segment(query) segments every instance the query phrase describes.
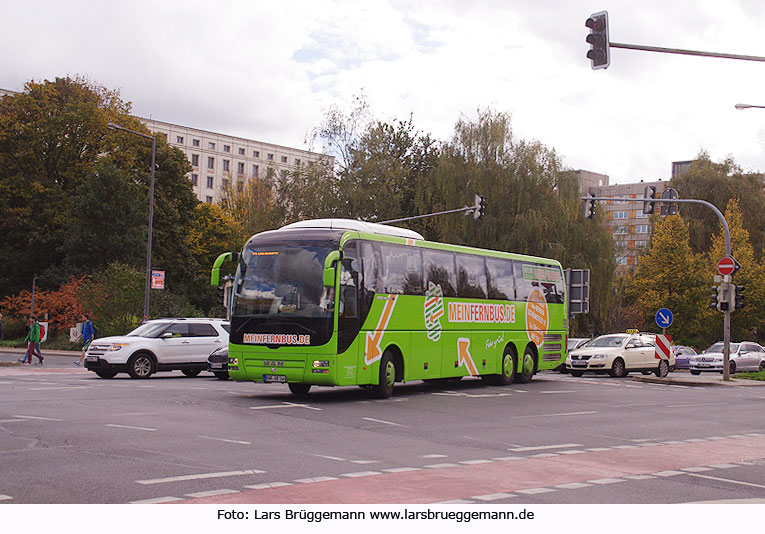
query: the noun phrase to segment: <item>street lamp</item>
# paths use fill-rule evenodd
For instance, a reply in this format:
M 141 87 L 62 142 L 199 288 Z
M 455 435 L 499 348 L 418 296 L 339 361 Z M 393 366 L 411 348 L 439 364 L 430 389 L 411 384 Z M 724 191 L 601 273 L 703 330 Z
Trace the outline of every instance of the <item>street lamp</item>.
M 747 109 L 752 108 L 761 108 L 765 109 L 765 106 L 759 105 L 754 105 L 738 103 L 739 104 L 735 104 L 735 108 L 739 110 Z
M 149 218 L 148 225 L 146 273 L 144 302 L 143 322 L 148 321 L 149 309 L 149 299 L 151 279 L 151 263 L 152 241 L 153 215 L 155 173 L 156 141 L 155 137 L 122 127 L 109 121 L 107 127 L 111 129 L 118 130 L 133 134 L 148 139 L 152 141 L 151 175 L 150 184 Z

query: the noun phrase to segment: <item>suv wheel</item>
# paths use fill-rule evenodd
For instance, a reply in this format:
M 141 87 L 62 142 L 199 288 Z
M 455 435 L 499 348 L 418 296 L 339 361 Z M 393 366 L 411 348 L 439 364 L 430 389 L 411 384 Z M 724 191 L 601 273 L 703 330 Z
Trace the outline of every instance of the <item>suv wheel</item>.
M 132 356 L 128 362 L 127 369 L 129 375 L 135 379 L 139 379 L 148 378 L 154 371 L 154 359 L 147 353 L 139 353 Z

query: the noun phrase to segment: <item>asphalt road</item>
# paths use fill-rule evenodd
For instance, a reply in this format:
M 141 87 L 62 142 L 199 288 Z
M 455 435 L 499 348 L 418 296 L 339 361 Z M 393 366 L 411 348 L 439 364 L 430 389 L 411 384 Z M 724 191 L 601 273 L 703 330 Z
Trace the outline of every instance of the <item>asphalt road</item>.
M 688 386 L 680 383 L 653 383 L 591 375 L 578 378 L 546 371 L 529 384 L 490 388 L 471 378 L 456 384 L 435 385 L 418 382 L 397 386 L 393 398 L 378 401 L 359 388 L 314 388 L 306 398 L 291 397 L 286 386 L 219 381 L 208 373 L 190 379 L 179 372 L 157 374 L 146 380 L 132 380 L 125 374 L 108 381 L 72 364 L 77 355 L 49 355 L 44 366 L 0 366 L 0 503 L 129 503 L 133 502 L 298 503 L 670 503 L 718 501 L 765 502 L 765 386 Z M 0 353 L 0 362 L 12 362 L 19 354 Z

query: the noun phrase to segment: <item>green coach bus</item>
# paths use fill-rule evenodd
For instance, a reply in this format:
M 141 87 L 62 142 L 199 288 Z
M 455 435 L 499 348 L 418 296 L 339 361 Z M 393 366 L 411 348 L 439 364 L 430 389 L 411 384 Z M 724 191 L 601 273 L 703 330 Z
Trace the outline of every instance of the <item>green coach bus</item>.
M 481 377 L 486 383 L 498 385 L 530 381 L 538 370 L 555 368 L 564 361 L 568 327 L 565 282 L 560 263 L 550 259 L 425 241 L 419 233 L 393 226 L 342 219 L 320 219 L 299 222 L 251 236 L 241 253 L 222 253 L 213 266 L 211 284 L 218 286 L 220 266 L 227 260 L 239 261 L 232 289 L 228 372 L 233 380 L 287 384 L 293 394 L 306 394 L 312 386 L 361 386 L 373 389 L 378 397 L 390 397 L 395 383 L 416 380 L 458 380 L 466 376 Z

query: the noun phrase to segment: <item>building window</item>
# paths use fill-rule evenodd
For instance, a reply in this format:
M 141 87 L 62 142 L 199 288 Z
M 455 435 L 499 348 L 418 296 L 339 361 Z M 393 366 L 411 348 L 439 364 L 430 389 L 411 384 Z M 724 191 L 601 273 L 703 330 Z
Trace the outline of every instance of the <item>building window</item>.
M 183 144 L 184 142 L 184 138 L 181 136 L 177 136 L 176 138 L 176 142 L 179 144 Z
M 193 139 L 192 141 L 192 145 L 195 147 L 199 147 L 200 145 L 200 140 L 196 139 Z
M 207 179 L 207 188 L 212 189 L 214 185 L 214 179 L 212 176 L 208 176 Z
M 214 157 L 208 157 L 208 163 L 207 168 L 210 169 L 214 169 Z
M 274 160 L 274 154 L 267 154 L 267 160 L 272 161 Z
M 199 155 L 197 154 L 192 154 L 191 159 L 191 164 L 194 166 L 199 166 Z
M 255 150 L 253 150 L 253 157 L 258 158 L 260 158 L 260 152 Z
M 211 204 L 213 201 L 213 197 L 209 196 L 206 196 L 206 202 Z
M 226 172 L 230 172 L 230 161 L 225 159 L 223 161 L 223 171 Z
M 215 148 L 215 143 L 213 142 L 208 142 L 208 149 L 214 150 Z
M 629 211 L 614 211 L 613 214 L 613 219 L 628 219 L 629 217 Z
M 283 163 L 287 163 L 288 161 L 288 160 L 287 156 L 281 156 L 281 162 Z
M 636 228 L 636 233 L 640 234 L 645 233 L 649 233 L 650 231 L 650 226 L 648 225 L 637 225 Z
M 622 265 L 627 265 L 627 257 L 623 257 L 625 256 L 616 258 L 616 264 L 617 266 Z
M 295 165 L 299 165 L 298 166 L 302 163 L 301 162 L 300 158 L 295 158 Z
M 192 186 L 197 186 L 198 182 L 198 175 L 196 174 L 191 174 L 191 176 L 190 178 Z
M 645 214 L 643 210 L 641 209 L 636 212 L 636 218 L 640 219 L 643 218 L 647 218 L 650 216 L 646 214 Z
M 636 241 L 635 242 L 635 247 L 638 248 L 642 248 L 647 246 L 648 245 L 648 241 L 644 240 L 638 240 Z
M 231 149 L 230 145 L 224 145 L 223 149 L 225 153 L 226 152 L 230 152 L 230 147 Z
M 257 165 L 253 165 L 252 168 L 252 177 L 253 177 L 257 178 L 259 175 L 259 166 Z
M 239 155 L 245 155 L 245 149 L 243 148 L 239 148 L 238 151 Z
M 616 235 L 624 235 L 628 234 L 628 227 L 626 226 L 616 226 L 613 233 Z
M 243 162 L 239 162 L 238 165 L 238 174 L 244 174 L 245 170 L 245 165 Z

